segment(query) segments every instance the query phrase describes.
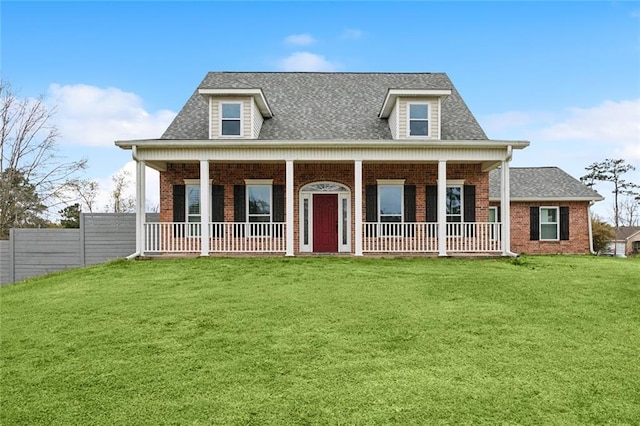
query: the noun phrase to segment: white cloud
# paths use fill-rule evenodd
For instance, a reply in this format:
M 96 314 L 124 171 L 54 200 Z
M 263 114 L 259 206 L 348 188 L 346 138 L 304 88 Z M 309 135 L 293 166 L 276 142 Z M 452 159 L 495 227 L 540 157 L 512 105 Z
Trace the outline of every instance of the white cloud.
M 302 34 L 298 34 L 290 35 L 285 38 L 285 43 L 289 44 L 298 45 L 308 45 L 312 44 L 316 41 L 313 36 L 307 33 Z
M 342 32 L 341 37 L 341 38 L 346 39 L 358 39 L 362 37 L 364 33 L 360 30 L 356 29 L 347 29 Z
M 615 155 L 622 156 L 628 160 L 640 160 L 640 99 L 615 102 L 608 100 L 597 106 L 589 108 L 567 108 L 567 117 L 561 121 L 541 130 L 540 135 L 543 139 L 551 141 L 578 141 L 597 142 L 612 149 Z
M 58 107 L 53 119 L 60 132 L 59 143 L 64 144 L 91 146 L 112 146 L 115 140 L 154 138 L 159 138 L 175 116 L 175 112 L 167 110 L 161 110 L 154 113 L 148 112 L 144 109 L 142 99 L 134 93 L 126 92 L 116 88 L 109 88 L 105 89 L 93 86 L 80 84 L 74 85 L 64 85 L 52 84 L 49 88 L 48 102 Z
M 324 56 L 306 52 L 296 52 L 281 60 L 279 63 L 280 68 L 285 71 L 315 71 L 324 72 L 336 70 L 339 66 L 339 64 L 327 60 Z

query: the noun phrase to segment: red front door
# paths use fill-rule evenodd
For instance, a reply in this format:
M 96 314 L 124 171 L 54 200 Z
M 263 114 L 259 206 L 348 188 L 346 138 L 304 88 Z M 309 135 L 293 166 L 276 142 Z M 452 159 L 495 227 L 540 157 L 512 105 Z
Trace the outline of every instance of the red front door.
M 335 194 L 314 194 L 313 199 L 313 252 L 338 252 L 338 196 Z

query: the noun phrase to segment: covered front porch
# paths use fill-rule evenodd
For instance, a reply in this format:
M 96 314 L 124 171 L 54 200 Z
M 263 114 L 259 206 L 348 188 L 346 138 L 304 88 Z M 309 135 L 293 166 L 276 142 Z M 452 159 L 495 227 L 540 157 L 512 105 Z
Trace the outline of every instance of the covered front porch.
M 460 254 L 510 255 L 509 216 L 509 163 L 514 145 L 521 150 L 527 142 L 475 141 L 417 142 L 401 141 L 388 142 L 372 141 L 339 146 L 334 142 L 307 144 L 267 141 L 208 142 L 190 141 L 159 141 L 151 140 L 129 145 L 137 164 L 137 222 L 136 255 L 195 254 L 206 256 L 213 254 L 271 254 L 293 256 L 298 254 L 335 252 L 361 256 L 368 254 L 431 254 L 441 256 Z M 145 167 L 150 166 L 164 174 L 175 164 L 189 165 L 193 173 L 182 180 L 198 187 L 198 215 L 173 221 L 166 215 L 158 222 L 144 221 Z M 247 189 L 255 185 L 269 187 L 269 206 L 266 212 L 252 212 L 249 191 L 246 196 L 247 203 L 238 217 L 237 200 L 230 196 L 241 180 Z M 477 201 L 465 202 L 482 213 L 468 220 L 466 208 L 462 211 L 462 191 L 468 191 L 461 169 L 473 168 L 478 189 Z M 500 210 L 489 211 L 487 172 L 501 166 L 502 178 Z M 269 173 L 254 171 L 232 181 L 222 169 L 228 164 L 269 165 Z M 222 214 L 214 212 L 216 191 L 212 186 L 220 188 L 227 200 Z M 451 202 L 452 186 L 458 185 L 458 213 Z M 386 204 L 394 205 L 393 196 L 396 190 L 400 208 L 388 210 Z

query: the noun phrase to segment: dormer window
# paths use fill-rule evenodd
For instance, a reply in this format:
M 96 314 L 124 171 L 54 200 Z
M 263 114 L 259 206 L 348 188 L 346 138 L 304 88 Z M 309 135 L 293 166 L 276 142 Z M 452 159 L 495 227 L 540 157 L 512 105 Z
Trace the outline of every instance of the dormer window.
M 409 111 L 408 118 L 409 116 L 409 137 L 425 137 L 429 136 L 429 104 L 425 103 L 408 103 Z
M 221 116 L 221 136 L 242 136 L 242 102 L 221 102 L 220 106 Z

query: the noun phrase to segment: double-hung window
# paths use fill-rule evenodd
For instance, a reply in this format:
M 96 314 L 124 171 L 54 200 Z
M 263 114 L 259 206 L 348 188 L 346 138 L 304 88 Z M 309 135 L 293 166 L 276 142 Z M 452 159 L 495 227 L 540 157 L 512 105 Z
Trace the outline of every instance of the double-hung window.
M 408 117 L 409 137 L 425 137 L 429 136 L 429 104 L 425 103 L 408 103 Z
M 559 222 L 558 207 L 540 207 L 540 240 L 559 240 Z
M 221 136 L 242 136 L 242 121 L 241 117 L 242 109 L 242 102 L 222 102 L 220 105 L 221 129 Z
M 379 220 L 381 223 L 381 235 L 402 235 L 403 209 L 403 185 L 378 185 L 378 202 Z
M 249 234 L 252 236 L 265 236 L 270 235 L 270 229 L 272 218 L 272 185 L 247 185 L 246 189 L 247 195 L 247 212 L 250 231 Z

